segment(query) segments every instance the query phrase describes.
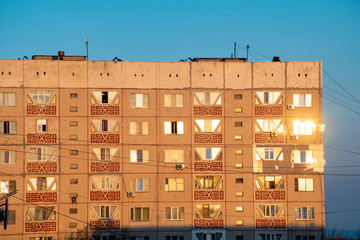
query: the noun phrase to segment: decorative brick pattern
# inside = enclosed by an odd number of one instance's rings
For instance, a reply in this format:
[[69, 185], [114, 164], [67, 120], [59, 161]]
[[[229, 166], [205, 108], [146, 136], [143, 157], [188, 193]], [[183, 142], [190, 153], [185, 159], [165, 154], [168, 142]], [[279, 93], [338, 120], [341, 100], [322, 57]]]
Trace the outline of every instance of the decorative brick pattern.
[[25, 232], [49, 232], [56, 231], [56, 222], [26, 222], [25, 225]]
[[283, 110], [283, 106], [278, 106], [274, 105], [276, 106], [255, 106], [255, 115], [260, 115], [262, 116], [267, 115], [276, 116], [283, 115], [284, 111]]
[[92, 162], [91, 165], [91, 172], [119, 172], [120, 170], [120, 163], [118, 162]]
[[258, 200], [285, 200], [285, 191], [277, 190], [272, 191], [260, 190], [256, 190], [255, 193], [255, 199]]
[[57, 139], [56, 134], [44, 133], [46, 134], [39, 134], [35, 133], [33, 134], [29, 133], [28, 135], [27, 133], [27, 143], [31, 143], [35, 144], [42, 143], [56, 143], [57, 141]]
[[194, 106], [194, 115], [199, 115], [203, 116], [204, 115], [210, 115], [215, 116], [222, 115], [222, 107], [220, 106]]
[[53, 162], [46, 162], [42, 163], [40, 162], [30, 162], [32, 163], [27, 163], [27, 172], [30, 173], [48, 173], [57, 172], [57, 163]]
[[222, 191], [211, 190], [213, 191], [200, 190], [196, 190], [198, 191], [194, 191], [194, 200], [203, 200], [201, 201], [208, 200], [224, 200], [224, 191], [220, 190]]
[[222, 143], [222, 134], [214, 134], [200, 133], [196, 133], [195, 136], [194, 142], [197, 143]]
[[90, 135], [91, 139], [91, 143], [118, 143], [120, 142], [120, 138], [119, 134], [92, 134]]
[[90, 230], [119, 230], [120, 228], [120, 221], [116, 220], [100, 220], [98, 221], [90, 221]]
[[35, 192], [31, 193], [26, 193], [26, 202], [57, 202], [57, 193], [55, 192]]
[[47, 105], [43, 106], [37, 105], [27, 105], [27, 107], [26, 111], [27, 115], [56, 115], [56, 106]]
[[216, 161], [207, 162], [203, 161], [199, 161], [194, 163], [194, 170], [197, 171], [222, 171], [223, 169], [222, 162]]
[[90, 191], [90, 201], [115, 201], [120, 200], [120, 191]]
[[197, 229], [223, 229], [224, 227], [224, 220], [222, 219], [198, 219], [194, 220], [194, 228]]
[[110, 105], [102, 106], [96, 105], [98, 106], [91, 106], [91, 115], [119, 115], [119, 106], [114, 106]]
[[284, 219], [256, 219], [256, 229], [286, 229], [286, 220]]
[[255, 136], [255, 143], [283, 143], [283, 138], [282, 134], [277, 135], [279, 136], [274, 137], [270, 137], [270, 133], [256, 133]]

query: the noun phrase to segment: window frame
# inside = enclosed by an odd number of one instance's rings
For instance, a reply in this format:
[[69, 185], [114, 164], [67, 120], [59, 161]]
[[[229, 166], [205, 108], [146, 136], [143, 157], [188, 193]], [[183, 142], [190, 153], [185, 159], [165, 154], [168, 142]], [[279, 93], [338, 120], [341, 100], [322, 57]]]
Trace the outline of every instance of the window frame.
[[[148, 207], [134, 207], [130, 208], [130, 221], [143, 222], [149, 221], [150, 219], [150, 208]], [[137, 219], [136, 209], [140, 209], [140, 219]], [[147, 209], [147, 216], [145, 215], [144, 210]]]
[[[185, 179], [183, 178], [165, 178], [165, 192], [184, 192], [185, 190]], [[175, 191], [174, 188], [171, 186], [175, 186]]]
[[[147, 93], [130, 93], [130, 107], [133, 108], [149, 108], [149, 94]], [[140, 103], [141, 100], [141, 105]]]
[[[179, 221], [184, 220], [185, 216], [184, 207], [165, 207], [165, 220], [172, 221]], [[168, 217], [170, 213], [170, 218], [168, 218]], [[176, 210], [176, 212], [173, 211]]]
[[47, 119], [37, 119], [37, 132], [41, 133], [42, 132], [48, 132], [48, 126], [47, 128], [48, 122], [47, 124]]
[[[183, 107], [184, 103], [184, 99], [183, 94], [179, 93], [165, 93], [164, 96], [164, 107]], [[169, 103], [171, 104], [168, 104]]]
[[182, 121], [164, 121], [164, 134], [167, 135], [180, 135], [184, 134], [184, 122]]

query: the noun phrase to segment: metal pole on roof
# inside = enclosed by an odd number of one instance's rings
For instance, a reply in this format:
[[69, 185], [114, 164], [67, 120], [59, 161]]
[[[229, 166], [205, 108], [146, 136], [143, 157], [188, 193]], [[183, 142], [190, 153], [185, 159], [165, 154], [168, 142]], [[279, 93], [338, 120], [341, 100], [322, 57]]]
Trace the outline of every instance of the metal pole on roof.
[[236, 42], [234, 42], [234, 58], [236, 58]]
[[88, 37], [86, 37], [86, 42], [85, 43], [87, 51], [86, 61], [87, 59], [88, 61]]

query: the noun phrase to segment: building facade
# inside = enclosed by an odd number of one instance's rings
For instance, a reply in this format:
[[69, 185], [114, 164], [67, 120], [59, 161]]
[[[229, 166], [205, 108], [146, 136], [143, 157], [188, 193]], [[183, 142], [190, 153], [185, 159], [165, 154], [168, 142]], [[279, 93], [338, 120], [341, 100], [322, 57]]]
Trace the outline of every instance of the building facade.
[[149, 62], [85, 61], [80, 58], [35, 58], [37, 60], [0, 60], [0, 197], [17, 189], [17, 193], [9, 198], [10, 212], [8, 229], [0, 229], [0, 239], [52, 240], [69, 239], [191, 240], [289, 240], [321, 240], [325, 226], [323, 169], [324, 169], [322, 110], [322, 62], [247, 62], [241, 59], [197, 59], [192, 62]]

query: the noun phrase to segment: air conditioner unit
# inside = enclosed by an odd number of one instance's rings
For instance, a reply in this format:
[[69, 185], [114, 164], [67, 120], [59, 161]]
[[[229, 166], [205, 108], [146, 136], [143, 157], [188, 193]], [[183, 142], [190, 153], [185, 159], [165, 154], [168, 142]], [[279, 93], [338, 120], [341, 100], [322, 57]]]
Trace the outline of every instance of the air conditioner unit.
[[293, 110], [295, 108], [294, 105], [287, 105], [287, 109], [289, 110]]
[[128, 198], [132, 198], [135, 197], [135, 193], [133, 192], [127, 192], [127, 196]]
[[277, 132], [273, 131], [274, 132], [270, 132], [270, 137], [276, 137], [277, 136]]
[[76, 203], [77, 199], [77, 198], [78, 197], [75, 196], [71, 197], [71, 201], [72, 203]]
[[293, 140], [298, 140], [299, 139], [298, 135], [292, 135], [294, 134], [290, 135], [290, 139]]
[[176, 168], [177, 170], [181, 170], [185, 169], [185, 165], [183, 164], [176, 164]]

